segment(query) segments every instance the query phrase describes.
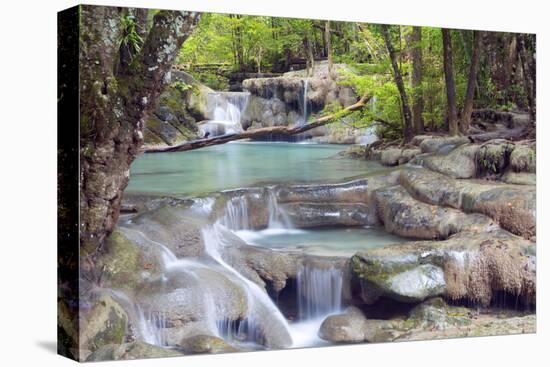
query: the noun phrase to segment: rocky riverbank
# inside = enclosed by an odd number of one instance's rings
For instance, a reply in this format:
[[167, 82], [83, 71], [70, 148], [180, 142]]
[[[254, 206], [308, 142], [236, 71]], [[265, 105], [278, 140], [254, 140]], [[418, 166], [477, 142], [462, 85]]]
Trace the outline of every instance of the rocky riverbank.
[[[504, 178], [507, 174], [535, 175], [534, 146], [530, 141], [515, 142], [496, 140], [473, 144], [469, 139], [427, 136], [416, 138], [409, 149], [416, 153], [389, 173], [332, 184], [284, 184], [223, 191], [196, 198], [129, 196], [124, 200], [131, 213], [125, 214], [98, 259], [99, 286], [82, 279], [83, 298], [81, 317], [82, 333], [81, 344], [89, 353], [88, 360], [131, 358], [154, 355], [164, 356], [194, 353], [214, 353], [247, 350], [246, 342], [253, 342], [259, 348], [280, 349], [294, 346], [289, 325], [299, 317], [304, 302], [314, 305], [320, 302], [310, 288], [330, 281], [330, 297], [337, 300], [340, 313], [328, 314], [312, 335], [334, 343], [397, 341], [534, 332], [536, 299], [536, 217], [535, 186], [529, 183], [511, 184]], [[313, 255], [306, 252], [254, 246], [237, 235], [237, 230], [257, 231], [267, 228], [280, 228], [289, 222], [295, 230], [323, 228], [373, 226], [406, 238], [407, 242], [366, 249], [350, 257]], [[369, 157], [386, 157], [398, 147], [369, 152]]]

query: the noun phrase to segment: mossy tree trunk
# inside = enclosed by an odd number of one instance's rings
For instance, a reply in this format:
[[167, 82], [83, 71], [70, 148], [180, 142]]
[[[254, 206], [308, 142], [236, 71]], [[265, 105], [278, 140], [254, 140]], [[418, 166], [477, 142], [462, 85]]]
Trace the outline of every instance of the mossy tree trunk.
[[119, 68], [120, 63], [121, 17], [126, 10], [114, 7], [99, 7], [82, 5], [80, 15], [80, 154], [80, 234], [81, 256], [84, 262], [83, 271], [88, 266], [93, 267], [94, 256], [112, 230], [118, 219], [123, 191], [128, 183], [130, 165], [138, 153], [143, 141], [143, 130], [146, 117], [155, 107], [156, 102], [165, 84], [165, 80], [184, 40], [190, 35], [199, 18], [199, 13], [178, 11], [161, 11], [155, 15], [152, 26], [139, 50], [127, 68]]
[[519, 52], [523, 74], [524, 88], [526, 96], [528, 101], [530, 117], [532, 122], [536, 122], [536, 46], [536, 36], [533, 34], [522, 34], [518, 35], [519, 41]]

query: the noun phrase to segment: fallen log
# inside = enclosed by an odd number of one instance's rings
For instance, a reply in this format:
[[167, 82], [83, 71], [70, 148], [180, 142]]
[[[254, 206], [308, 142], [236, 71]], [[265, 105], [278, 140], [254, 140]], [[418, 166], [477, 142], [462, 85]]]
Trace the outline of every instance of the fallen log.
[[247, 130], [240, 133], [235, 133], [189, 141], [177, 145], [162, 147], [151, 147], [143, 149], [142, 152], [147, 153], [152, 153], [171, 152], [192, 150], [215, 145], [223, 144], [231, 141], [254, 138], [271, 134], [294, 135], [299, 134], [318, 127], [325, 125], [343, 117], [354, 111], [358, 110], [364, 107], [371, 97], [365, 94], [355, 103], [334, 114], [321, 117], [310, 123], [304, 125], [288, 126], [277, 126], [254, 129]]

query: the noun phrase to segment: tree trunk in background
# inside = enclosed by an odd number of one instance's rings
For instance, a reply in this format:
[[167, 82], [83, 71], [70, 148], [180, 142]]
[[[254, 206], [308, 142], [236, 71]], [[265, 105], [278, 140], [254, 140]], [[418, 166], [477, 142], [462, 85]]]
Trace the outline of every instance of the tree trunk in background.
[[443, 58], [447, 100], [447, 113], [449, 132], [452, 135], [457, 135], [459, 132], [458, 127], [456, 103], [456, 98], [455, 85], [453, 73], [452, 56], [452, 49], [449, 29], [442, 28], [443, 50]]
[[412, 117], [412, 124], [416, 134], [421, 134], [424, 130], [424, 125], [422, 116], [423, 110], [422, 76], [422, 70], [423, 66], [422, 57], [422, 31], [421, 27], [413, 27], [413, 28], [410, 40], [412, 44], [411, 50], [412, 66], [412, 75], [411, 84], [413, 96]]
[[464, 102], [460, 125], [460, 129], [463, 134], [466, 134], [469, 128], [473, 107], [473, 103], [479, 63], [482, 41], [482, 32], [478, 31], [474, 31], [474, 38], [473, 47], [469, 71], [468, 82]]
[[394, 80], [398, 89], [400, 94], [402, 115], [404, 120], [403, 131], [404, 142], [406, 143], [411, 141], [413, 136], [412, 129], [412, 123], [411, 112], [401, 72], [398, 65], [397, 56], [396, 52], [391, 41], [389, 26], [385, 25], [381, 25], [382, 33], [389, 55], [393, 70]]
[[128, 183], [130, 165], [138, 153], [143, 141], [143, 132], [145, 120], [149, 112], [153, 110], [165, 83], [165, 76], [169, 72], [183, 41], [190, 35], [200, 15], [194, 12], [172, 11], [161, 11], [154, 17], [153, 24], [138, 54], [123, 74], [114, 73], [119, 56], [120, 24], [121, 8], [81, 5], [80, 84], [80, 241], [81, 255], [86, 263], [93, 263], [93, 257], [117, 223], [123, 191]]
[[314, 63], [313, 44], [311, 37], [307, 36], [306, 37], [304, 43], [305, 43], [306, 51], [306, 77], [313, 76], [315, 67]]
[[332, 79], [333, 77], [332, 68], [333, 70], [333, 64], [332, 49], [331, 38], [330, 21], [326, 20], [328, 21], [325, 21], [325, 32], [324, 34], [327, 53], [328, 67], [328, 73], [330, 78]]
[[532, 122], [536, 122], [536, 61], [535, 57], [536, 47], [536, 42], [535, 35], [531, 34], [518, 34], [519, 46], [519, 51], [523, 73], [524, 87], [529, 106], [530, 117]]

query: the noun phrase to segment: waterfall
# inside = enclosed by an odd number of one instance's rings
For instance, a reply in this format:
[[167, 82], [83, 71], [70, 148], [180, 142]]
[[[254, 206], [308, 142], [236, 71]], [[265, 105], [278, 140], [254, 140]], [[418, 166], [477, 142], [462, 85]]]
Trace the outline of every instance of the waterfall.
[[[242, 284], [247, 294], [247, 299], [248, 313], [245, 323], [236, 327], [237, 332], [241, 332], [246, 331], [247, 336], [246, 340], [258, 340], [264, 333], [282, 333], [284, 339], [289, 341], [289, 347], [292, 343], [292, 339], [290, 329], [287, 321], [268, 295], [268, 294], [255, 283], [246, 278], [224, 261], [220, 252], [224, 247], [228, 245], [222, 233], [223, 227], [216, 223], [210, 227], [202, 230], [202, 234], [205, 248], [205, 253], [230, 273], [234, 275]], [[224, 328], [220, 331], [230, 332], [234, 330], [236, 324], [221, 323]], [[273, 326], [277, 326], [283, 330], [268, 330]], [[263, 323], [264, 327], [260, 328]]]
[[301, 126], [306, 124], [307, 123], [308, 113], [308, 80], [307, 78], [303, 80], [302, 103], [302, 119], [298, 121], [298, 125]]
[[343, 275], [342, 271], [329, 264], [322, 264], [317, 267], [307, 263], [299, 266], [297, 277], [297, 293], [299, 313], [300, 320], [306, 320], [323, 318], [330, 314], [337, 313], [341, 310], [342, 304], [342, 295]]
[[275, 193], [271, 190], [269, 190], [268, 197], [268, 208], [269, 216], [268, 229], [292, 229], [293, 227], [291, 220], [289, 216], [284, 209], [279, 206], [277, 200]]
[[[238, 231], [239, 230], [249, 230], [253, 228], [250, 222], [250, 215], [253, 215], [249, 211], [248, 200], [246, 196], [242, 195], [231, 198], [226, 204], [223, 217], [218, 222], [230, 230]], [[276, 196], [273, 190], [269, 189], [267, 191], [267, 204], [268, 216], [267, 229], [293, 229], [294, 227], [288, 213], [278, 204]]]
[[213, 93], [209, 93], [207, 101], [208, 107], [207, 116], [209, 120], [199, 125], [199, 129], [204, 137], [210, 137], [228, 134], [238, 133], [243, 131], [241, 123], [241, 116], [248, 103], [250, 93], [246, 92], [217, 92]]
[[250, 229], [250, 224], [248, 210], [248, 201], [244, 195], [232, 198], [226, 203], [224, 216], [221, 218], [220, 223], [229, 229], [233, 230], [237, 230]]

